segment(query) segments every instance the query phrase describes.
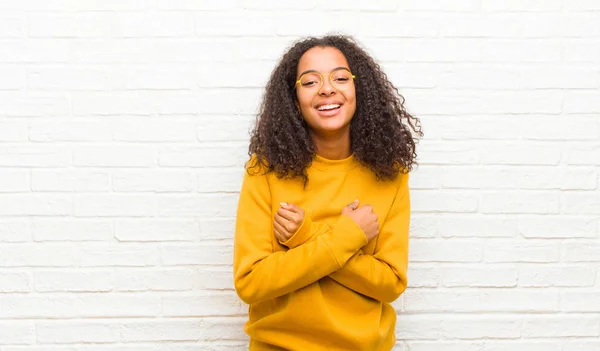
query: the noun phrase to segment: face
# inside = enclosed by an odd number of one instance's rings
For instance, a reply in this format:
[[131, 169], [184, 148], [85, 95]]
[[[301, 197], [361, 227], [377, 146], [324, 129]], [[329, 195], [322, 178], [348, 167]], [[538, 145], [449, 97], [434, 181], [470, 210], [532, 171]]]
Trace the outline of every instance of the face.
[[332, 47], [313, 47], [304, 53], [299, 60], [296, 79], [300, 79], [303, 73], [313, 71], [320, 73], [322, 77], [320, 86], [312, 80], [307, 79], [296, 85], [296, 91], [299, 110], [313, 133], [324, 134], [349, 133], [349, 124], [356, 110], [356, 97], [354, 81], [350, 76], [348, 62], [341, 51]]

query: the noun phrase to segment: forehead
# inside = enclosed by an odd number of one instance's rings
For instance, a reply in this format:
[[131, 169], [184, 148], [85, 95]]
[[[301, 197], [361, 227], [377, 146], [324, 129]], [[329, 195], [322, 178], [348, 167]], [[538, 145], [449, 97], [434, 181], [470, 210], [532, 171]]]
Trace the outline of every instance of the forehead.
[[331, 47], [313, 47], [304, 53], [299, 60], [297, 72], [298, 73], [308, 70], [314, 70], [326, 73], [337, 67], [345, 67], [349, 68], [349, 65], [344, 55], [339, 49]]

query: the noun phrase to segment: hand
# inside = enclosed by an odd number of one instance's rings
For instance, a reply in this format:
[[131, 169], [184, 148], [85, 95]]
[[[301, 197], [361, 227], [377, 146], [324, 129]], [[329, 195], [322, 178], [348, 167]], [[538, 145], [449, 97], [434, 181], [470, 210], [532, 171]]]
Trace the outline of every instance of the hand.
[[371, 205], [365, 205], [359, 208], [359, 200], [355, 200], [355, 201], [349, 204], [342, 209], [342, 215], [348, 216], [358, 224], [364, 232], [369, 242], [379, 234], [379, 229], [378, 216], [374, 213]]
[[304, 220], [305, 212], [299, 207], [293, 204], [282, 202], [280, 207], [275, 215], [274, 226], [275, 235], [280, 242], [284, 242], [290, 239], [300, 227]]

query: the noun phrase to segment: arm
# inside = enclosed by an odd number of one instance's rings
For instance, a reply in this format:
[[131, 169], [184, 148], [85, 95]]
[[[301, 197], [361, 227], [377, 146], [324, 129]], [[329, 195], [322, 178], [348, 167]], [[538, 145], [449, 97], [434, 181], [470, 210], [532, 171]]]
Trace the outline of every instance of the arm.
[[373, 255], [364, 255], [361, 249], [349, 260], [343, 268], [330, 274], [329, 277], [341, 284], [357, 292], [383, 302], [391, 302], [397, 299], [407, 286], [408, 245], [409, 237], [410, 201], [408, 182], [409, 174], [403, 174], [399, 186], [388, 215], [382, 224]]
[[246, 171], [239, 199], [234, 240], [234, 283], [237, 293], [244, 302], [250, 304], [284, 295], [304, 287], [341, 268], [367, 241], [363, 231], [349, 218], [340, 220], [331, 230], [308, 243], [285, 251], [273, 252], [273, 243], [274, 237], [272, 221], [271, 197], [267, 177], [263, 175], [249, 175]]
[[[345, 266], [329, 275], [329, 277], [341, 284], [359, 293], [384, 302], [392, 302], [405, 290], [407, 283], [406, 275], [408, 258], [408, 234], [410, 215], [410, 204], [408, 184], [408, 174], [401, 175], [400, 183], [389, 213], [381, 228], [373, 255], [365, 255], [360, 249], [348, 260]], [[307, 216], [298, 231], [287, 241], [282, 244], [292, 248], [309, 243], [333, 229], [325, 223], [312, 222]]]

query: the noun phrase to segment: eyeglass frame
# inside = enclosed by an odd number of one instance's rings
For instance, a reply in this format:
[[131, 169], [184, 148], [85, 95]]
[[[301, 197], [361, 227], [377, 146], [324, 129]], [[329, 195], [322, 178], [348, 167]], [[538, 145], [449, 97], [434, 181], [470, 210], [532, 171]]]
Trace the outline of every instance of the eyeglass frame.
[[[321, 83], [317, 91], [323, 87], [324, 78], [324, 74], [322, 73], [315, 70], [311, 70], [304, 72], [296, 81], [294, 87], [297, 91], [297, 87], [300, 82], [301, 84], [302, 77], [307, 74], [311, 74], [314, 73], [318, 74], [321, 78]], [[356, 75], [351, 72], [348, 68], [344, 67], [338, 67], [334, 69], [329, 73], [325, 74], [326, 75], [327, 75], [331, 85], [337, 90], [339, 90], [334, 84], [331, 79], [332, 75], [338, 71], [343, 70], [347, 71], [351, 75], [353, 82], [356, 78]], [[345, 90], [340, 90], [343, 91]]]

